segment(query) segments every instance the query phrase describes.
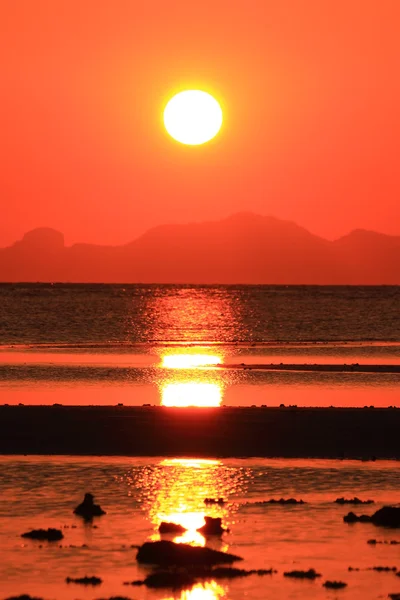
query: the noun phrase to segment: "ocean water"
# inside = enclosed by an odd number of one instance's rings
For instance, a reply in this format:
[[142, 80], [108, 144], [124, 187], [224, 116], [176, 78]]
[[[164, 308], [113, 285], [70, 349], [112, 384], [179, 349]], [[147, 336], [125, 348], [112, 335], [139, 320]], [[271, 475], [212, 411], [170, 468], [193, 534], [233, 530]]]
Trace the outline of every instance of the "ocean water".
[[[371, 567], [380, 566], [400, 567], [400, 545], [366, 543], [372, 538], [381, 542], [400, 541], [400, 530], [390, 530], [360, 523], [349, 525], [343, 522], [343, 516], [351, 510], [370, 514], [385, 504], [400, 503], [400, 470], [397, 462], [379, 461], [373, 463], [327, 460], [251, 460], [151, 459], [47, 457], [0, 457], [0, 598], [26, 593], [49, 600], [89, 600], [119, 596], [140, 600], [231, 600], [272, 598], [283, 600], [350, 598], [356, 600], [387, 598], [389, 593], [400, 592], [400, 581], [394, 572], [375, 572]], [[262, 577], [255, 575], [242, 579], [209, 581], [186, 591], [154, 590], [122, 585], [127, 581], [143, 579], [149, 571], [136, 563], [136, 549], [130, 546], [160, 539], [157, 526], [164, 520], [177, 522], [187, 527], [187, 532], [174, 541], [208, 546], [240, 555], [244, 560], [236, 565], [243, 568], [274, 568], [278, 573]], [[71, 512], [89, 489], [108, 514], [94, 521], [95, 527], [84, 523]], [[26, 531], [38, 527], [61, 527], [65, 538], [57, 543], [39, 543], [19, 537]], [[221, 517], [230, 531], [221, 538], [207, 540], [195, 530], [203, 524], [205, 514]], [[284, 571], [314, 568], [322, 576], [314, 581], [301, 581], [284, 578]], [[65, 578], [86, 576], [100, 576], [104, 582], [97, 588], [66, 584]], [[372, 499], [376, 504], [357, 507], [337, 505], [333, 501], [338, 497]], [[264, 504], [265, 500], [282, 497], [304, 499], [304, 505], [286, 506]], [[345, 581], [349, 586], [344, 590], [330, 591], [321, 586], [327, 579]], [[226, 505], [205, 507], [205, 497], [224, 497]], [[349, 572], [349, 566], [359, 570]]]
[[[126, 404], [231, 406], [296, 404], [300, 406], [391, 406], [400, 403], [400, 287], [237, 286], [138, 285], [0, 284], [0, 404]], [[356, 364], [373, 366], [372, 372], [359, 372], [348, 367]], [[328, 365], [344, 365], [341, 371], [332, 371]], [[309, 371], [302, 371], [298, 365], [308, 364]], [[395, 367], [395, 371], [385, 371], [385, 365]], [[274, 370], [266, 369], [272, 362]], [[282, 364], [287, 370], [276, 368]]]

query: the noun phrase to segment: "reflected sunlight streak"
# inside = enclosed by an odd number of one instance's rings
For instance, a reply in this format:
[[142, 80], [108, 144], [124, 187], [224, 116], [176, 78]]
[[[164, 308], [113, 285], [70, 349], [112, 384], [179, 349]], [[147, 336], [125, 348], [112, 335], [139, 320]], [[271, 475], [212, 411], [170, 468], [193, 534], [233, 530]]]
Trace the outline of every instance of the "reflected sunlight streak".
[[183, 590], [179, 598], [176, 596], [169, 596], [162, 599], [164, 600], [219, 600], [225, 597], [227, 590], [223, 587], [214, 581], [202, 584], [198, 584], [189, 590]]
[[172, 383], [167, 383], [161, 386], [161, 405], [169, 407], [219, 407], [222, 402], [222, 386], [215, 383], [209, 383], [189, 381], [190, 382]]
[[162, 356], [162, 367], [174, 369], [186, 369], [199, 367], [216, 365], [221, 364], [222, 360], [219, 356], [203, 354], [173, 354], [169, 355]]

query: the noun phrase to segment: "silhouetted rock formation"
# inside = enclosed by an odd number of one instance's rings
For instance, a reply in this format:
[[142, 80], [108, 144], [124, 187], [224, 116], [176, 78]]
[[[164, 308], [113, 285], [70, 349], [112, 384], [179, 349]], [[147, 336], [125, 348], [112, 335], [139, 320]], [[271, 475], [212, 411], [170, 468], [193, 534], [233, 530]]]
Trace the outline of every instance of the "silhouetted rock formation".
[[198, 581], [195, 577], [189, 573], [184, 571], [162, 571], [153, 573], [147, 576], [143, 583], [147, 587], [155, 589], [160, 588], [182, 589], [191, 587]]
[[343, 520], [348, 523], [362, 522], [365, 523], [372, 523], [377, 526], [396, 528], [400, 527], [400, 507], [386, 506], [377, 511], [372, 515], [363, 515], [357, 516], [355, 513], [351, 512], [346, 515]]
[[355, 497], [352, 499], [346, 499], [343, 497], [335, 499], [335, 503], [342, 505], [349, 504], [357, 505], [366, 504], [373, 504], [375, 500], [362, 500], [357, 497]]
[[73, 583], [87, 586], [91, 585], [92, 586], [97, 586], [101, 584], [102, 583], [102, 579], [98, 577], [94, 576], [89, 577], [85, 576], [86, 577], [77, 578], [67, 577], [65, 581], [69, 584], [69, 583]]
[[397, 571], [397, 567], [379, 566], [372, 566], [374, 567], [370, 567], [366, 570], [370, 570], [378, 572], [395, 572]]
[[306, 503], [302, 500], [303, 499], [298, 500], [294, 498], [284, 499], [285, 498], [282, 498], [278, 499], [270, 499], [265, 501], [259, 502], [256, 503], [259, 504], [269, 504], [288, 505], [301, 505]]
[[90, 493], [86, 493], [83, 502], [76, 507], [73, 512], [77, 515], [82, 517], [87, 521], [91, 520], [95, 517], [101, 516], [107, 513], [98, 505], [94, 504], [94, 496]]
[[[85, 244], [76, 244], [65, 248], [62, 234], [52, 229], [39, 228], [25, 234], [24, 238], [9, 247], [0, 249], [0, 281], [128, 282], [190, 283], [351, 284], [400, 284], [400, 237], [359, 230], [332, 242], [316, 236], [292, 222], [248, 213], [240, 213], [219, 221], [155, 227], [129, 244], [114, 247]], [[232, 268], [232, 256], [240, 257]], [[164, 260], [159, 260], [161, 247]]]
[[400, 600], [400, 593], [392, 593], [387, 596], [392, 600]]
[[144, 585], [150, 588], [170, 588], [177, 589], [190, 587], [199, 582], [206, 580], [233, 579], [245, 577], [252, 575], [262, 576], [277, 573], [277, 571], [273, 569], [248, 570], [229, 567], [223, 567], [211, 568], [200, 566], [190, 566], [184, 569], [163, 571], [155, 571], [143, 580], [138, 580], [130, 582], [124, 582], [124, 585], [140, 586]]
[[330, 581], [328, 580], [323, 583], [323, 586], [327, 588], [328, 589], [342, 589], [346, 587], [347, 587], [348, 584], [344, 582], [340, 581]]
[[34, 540], [45, 541], [58, 541], [64, 538], [63, 534], [60, 530], [53, 528], [48, 528], [47, 530], [43, 529], [38, 529], [27, 532], [21, 535], [21, 537], [30, 539]]
[[204, 547], [196, 547], [185, 544], [179, 544], [169, 541], [160, 541], [156, 542], [145, 542], [139, 549], [136, 560], [140, 563], [144, 563], [163, 566], [180, 566], [195, 565], [212, 566], [220, 564], [229, 564], [243, 559], [239, 556], [214, 550]]
[[287, 572], [284, 572], [284, 576], [287, 577], [302, 579], [310, 579], [312, 580], [318, 578], [316, 577], [321, 577], [321, 574], [317, 573], [314, 569], [310, 569], [307, 571], [299, 570], [295, 570]]
[[222, 518], [215, 518], [207, 516], [203, 519], [205, 519], [205, 524], [197, 530], [203, 535], [207, 537], [208, 536], [219, 536], [228, 530], [222, 527]]
[[102, 598], [96, 600], [131, 600], [130, 598], [119, 596], [113, 596], [109, 598]]
[[367, 542], [367, 544], [374, 545], [380, 544], [393, 545], [399, 545], [400, 543], [400, 541], [394, 540], [386, 541], [388, 540], [383, 540], [379, 541], [375, 539], [369, 539]]
[[215, 498], [205, 498], [204, 503], [208, 505], [218, 505], [222, 506], [226, 503], [223, 498], [213, 499]]
[[43, 600], [42, 598], [34, 597], [31, 596], [26, 594], [21, 594], [23, 595], [9, 597], [4, 600]]
[[159, 530], [160, 534], [183, 534], [187, 529], [181, 525], [170, 522], [162, 522], [159, 527]]

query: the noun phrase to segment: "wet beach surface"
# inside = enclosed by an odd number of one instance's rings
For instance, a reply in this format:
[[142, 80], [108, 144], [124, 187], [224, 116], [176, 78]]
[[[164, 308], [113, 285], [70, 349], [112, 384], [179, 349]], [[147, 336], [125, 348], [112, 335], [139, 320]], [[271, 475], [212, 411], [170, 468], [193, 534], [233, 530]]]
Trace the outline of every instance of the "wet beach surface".
[[[377, 527], [370, 523], [345, 524], [342, 519], [350, 510], [370, 515], [383, 505], [400, 503], [400, 470], [396, 461], [363, 462], [357, 461], [268, 459], [211, 459], [79, 457], [0, 457], [0, 549], [1, 598], [26, 593], [49, 600], [91, 600], [119, 595], [140, 600], [208, 600], [254, 598], [300, 599], [351, 598], [357, 600], [384, 598], [400, 589], [396, 571], [373, 571], [374, 566], [400, 567], [399, 546], [388, 542], [400, 539], [400, 530]], [[186, 527], [186, 533], [168, 539], [209, 547], [239, 555], [245, 559], [236, 565], [245, 569], [276, 569], [278, 573], [262, 577], [252, 575], [243, 579], [210, 581], [197, 584], [187, 591], [151, 590], [141, 587], [124, 586], [122, 582], [144, 579], [150, 570], [136, 562], [137, 549], [130, 546], [161, 538], [157, 528], [162, 521], [172, 521]], [[87, 524], [72, 512], [89, 489], [107, 514]], [[59, 527], [65, 536], [61, 542], [38, 542], [19, 537], [26, 531], [41, 527]], [[204, 522], [204, 515], [219, 517], [231, 531], [218, 538], [206, 540], [197, 530]], [[285, 571], [314, 569], [323, 576], [313, 581], [292, 579], [282, 576]], [[80, 577], [99, 576], [104, 582], [97, 587], [66, 584], [66, 577]], [[335, 503], [336, 497], [374, 499], [374, 504], [354, 507]], [[327, 580], [341, 580], [349, 585], [343, 590], [330, 590], [321, 585]], [[294, 498], [305, 502], [296, 505], [266, 502], [271, 499]], [[225, 505], [203, 503], [205, 498], [225, 498]], [[369, 544], [370, 539], [388, 543]]]

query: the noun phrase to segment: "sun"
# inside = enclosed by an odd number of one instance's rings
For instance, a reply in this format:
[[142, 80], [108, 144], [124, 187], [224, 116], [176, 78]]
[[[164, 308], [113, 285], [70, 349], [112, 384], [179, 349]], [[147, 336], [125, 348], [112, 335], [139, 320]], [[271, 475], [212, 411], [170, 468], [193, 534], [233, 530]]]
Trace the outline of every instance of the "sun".
[[221, 128], [223, 117], [221, 106], [215, 98], [205, 91], [197, 90], [187, 90], [179, 93], [172, 97], [167, 104], [164, 111], [164, 124], [166, 129], [170, 136], [180, 143], [188, 145], [200, 145], [209, 141], [215, 137]]

